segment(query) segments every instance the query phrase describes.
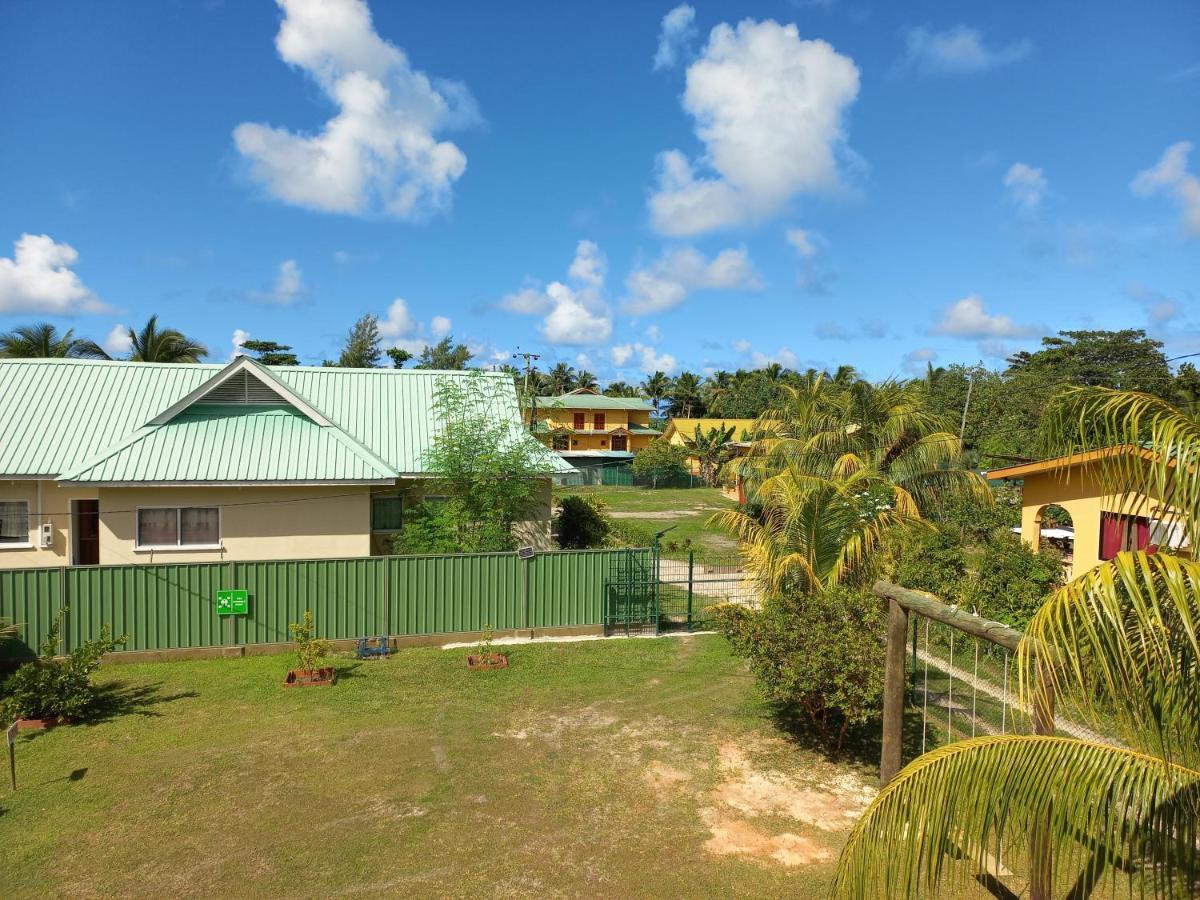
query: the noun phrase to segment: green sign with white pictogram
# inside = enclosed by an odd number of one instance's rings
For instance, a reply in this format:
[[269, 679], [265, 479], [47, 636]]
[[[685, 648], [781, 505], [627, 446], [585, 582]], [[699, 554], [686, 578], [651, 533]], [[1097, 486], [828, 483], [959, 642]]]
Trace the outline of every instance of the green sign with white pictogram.
[[243, 589], [235, 590], [223, 590], [217, 591], [217, 615], [248, 615], [248, 591]]

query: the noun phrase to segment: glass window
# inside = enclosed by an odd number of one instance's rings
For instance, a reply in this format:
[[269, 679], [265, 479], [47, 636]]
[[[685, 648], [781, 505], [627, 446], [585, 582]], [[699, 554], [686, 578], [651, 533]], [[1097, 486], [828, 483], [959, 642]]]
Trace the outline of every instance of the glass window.
[[580, 431], [585, 429], [585, 414], [581, 412], [573, 413], [573, 428]]
[[605, 429], [606, 419], [606, 415], [603, 413], [594, 413], [594, 428], [599, 431]]
[[29, 505], [27, 501], [0, 501], [0, 544], [29, 543]]
[[137, 545], [144, 546], [176, 545], [178, 541], [178, 510], [173, 508], [138, 509], [137, 536]]
[[144, 547], [182, 546], [195, 545], [216, 545], [220, 543], [220, 515], [218, 507], [186, 507], [182, 508], [144, 508], [137, 511], [137, 546]]
[[180, 545], [214, 545], [220, 543], [219, 510], [215, 507], [195, 507], [179, 509], [180, 523]]
[[563, 434], [555, 434], [552, 439], [552, 448], [557, 451], [568, 450], [569, 448], [569, 439], [567, 435]]
[[397, 531], [401, 529], [403, 524], [403, 503], [402, 496], [398, 494], [373, 494], [372, 498], [371, 517], [371, 531]]

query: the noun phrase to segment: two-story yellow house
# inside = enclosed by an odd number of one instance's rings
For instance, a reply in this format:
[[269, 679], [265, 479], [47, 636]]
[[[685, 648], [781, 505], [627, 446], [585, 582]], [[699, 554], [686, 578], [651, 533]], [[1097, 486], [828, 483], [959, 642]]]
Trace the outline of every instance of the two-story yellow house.
[[639, 398], [605, 396], [592, 389], [578, 389], [556, 397], [538, 397], [533, 405], [525, 410], [526, 422], [536, 415], [532, 430], [546, 445], [576, 465], [587, 465], [590, 457], [598, 463], [631, 460], [635, 454], [646, 447], [661, 433], [651, 426], [650, 418], [655, 409], [649, 401]]

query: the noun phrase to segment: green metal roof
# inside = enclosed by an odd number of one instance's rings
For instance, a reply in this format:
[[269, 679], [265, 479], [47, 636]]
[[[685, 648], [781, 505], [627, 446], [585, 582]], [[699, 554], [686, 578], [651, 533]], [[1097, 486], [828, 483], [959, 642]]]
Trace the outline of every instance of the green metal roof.
[[649, 401], [640, 398], [614, 397], [584, 393], [569, 393], [551, 397], [538, 397], [536, 401], [538, 408], [551, 407], [570, 409], [590, 409], [601, 410], [616, 409], [653, 412], [655, 408]]
[[[259, 441], [276, 441], [281, 433], [327, 456], [326, 472], [343, 473], [361, 464], [366, 480], [374, 480], [380, 462], [391, 470], [388, 477], [424, 474], [423, 456], [443, 426], [433, 408], [436, 385], [444, 379], [472, 377], [470, 372], [292, 367], [264, 367], [243, 357], [231, 365], [165, 364], [62, 359], [0, 360], [0, 477], [57, 477], [63, 473], [105, 481], [98, 473], [121, 474], [123, 482], [157, 481], [163, 464], [148, 449], [183, 455], [187, 442], [148, 429], [181, 429], [199, 437], [228, 456], [257, 455], [263, 459], [254, 466], [239, 464], [240, 470], [258, 481], [290, 481], [300, 463], [280, 455], [259, 452]], [[192, 416], [183, 411], [164, 425], [148, 424], [219, 374], [235, 367], [247, 370], [284, 389], [331, 423], [326, 429], [298, 409], [297, 414], [316, 429], [336, 431], [320, 439], [292, 416], [269, 416], [262, 406], [227, 406], [219, 417]], [[511, 425], [513, 440], [533, 440], [525, 433], [512, 377], [500, 372], [481, 372], [480, 377], [495, 380], [489, 393], [490, 413]], [[548, 472], [570, 471], [570, 465], [538, 443], [537, 451]], [[174, 471], [202, 471], [202, 466], [175, 459]]]

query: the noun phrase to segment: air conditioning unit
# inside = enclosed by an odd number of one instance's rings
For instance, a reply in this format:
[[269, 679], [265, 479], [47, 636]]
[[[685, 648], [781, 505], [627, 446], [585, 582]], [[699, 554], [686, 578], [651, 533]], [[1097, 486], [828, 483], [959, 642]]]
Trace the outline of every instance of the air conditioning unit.
[[43, 549], [52, 549], [54, 542], [54, 529], [52, 523], [43, 523], [40, 527], [40, 547]]

